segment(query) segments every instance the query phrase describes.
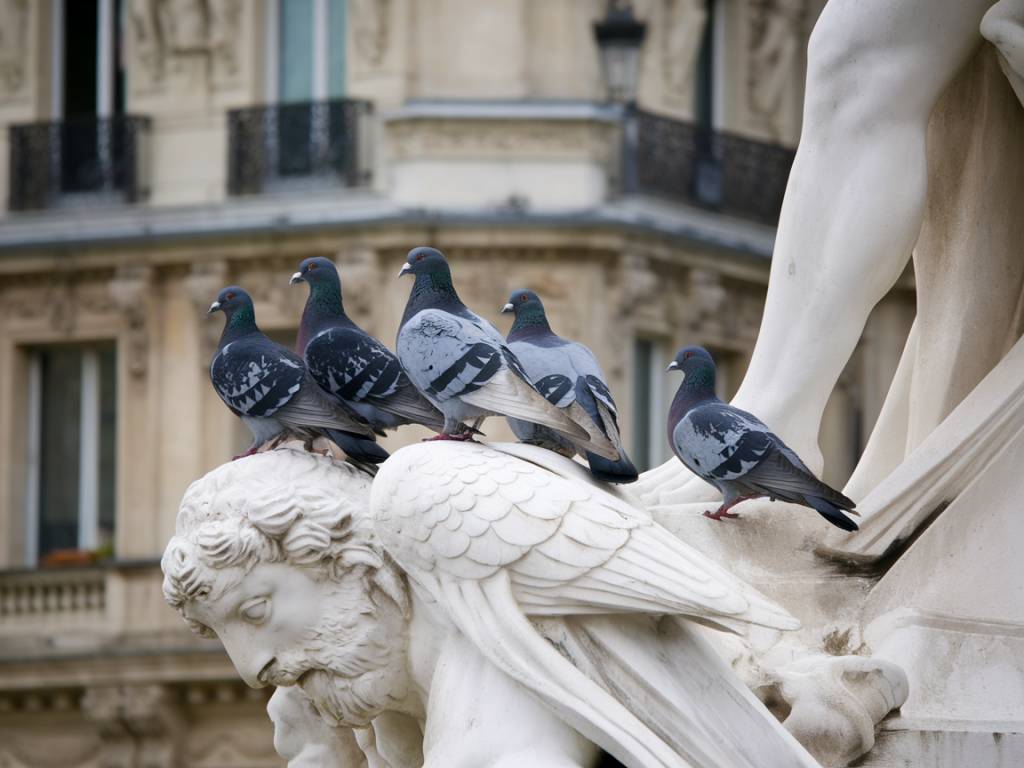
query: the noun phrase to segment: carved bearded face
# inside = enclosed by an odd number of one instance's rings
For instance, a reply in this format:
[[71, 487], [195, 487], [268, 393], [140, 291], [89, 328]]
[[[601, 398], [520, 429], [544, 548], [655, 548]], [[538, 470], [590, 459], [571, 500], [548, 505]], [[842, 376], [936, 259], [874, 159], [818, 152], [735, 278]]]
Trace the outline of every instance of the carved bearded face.
[[338, 582], [316, 580], [308, 570], [281, 563], [260, 563], [245, 574], [236, 569], [222, 575], [238, 584], [212, 599], [191, 601], [182, 608], [186, 618], [210, 629], [221, 641], [240, 675], [252, 687], [299, 685], [326, 721], [359, 728], [405, 697], [407, 683], [404, 659], [405, 620], [395, 611], [374, 605], [358, 574], [347, 574]]
[[[165, 595], [196, 631], [217, 635], [241, 676], [251, 687], [299, 685], [325, 720], [334, 725], [365, 726], [377, 715], [404, 699], [407, 691], [405, 602], [402, 581], [360, 519], [368, 499], [350, 483], [339, 488], [337, 470], [319, 463], [296, 484], [296, 474], [309, 464], [293, 451], [273, 451], [220, 468], [192, 486], [182, 504], [177, 533], [164, 555]], [[346, 511], [338, 512], [340, 488], [348, 492]], [[319, 491], [309, 483], [321, 480]]]

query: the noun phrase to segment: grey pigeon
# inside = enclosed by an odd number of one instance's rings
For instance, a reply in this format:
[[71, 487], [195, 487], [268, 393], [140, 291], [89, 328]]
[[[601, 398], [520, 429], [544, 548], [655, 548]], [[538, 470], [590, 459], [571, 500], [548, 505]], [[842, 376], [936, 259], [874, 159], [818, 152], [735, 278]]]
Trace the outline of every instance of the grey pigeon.
[[307, 440], [325, 434], [344, 450], [353, 463], [362, 466], [379, 463], [388, 457], [387, 452], [375, 443], [371, 428], [326, 399], [308, 375], [302, 360], [289, 350], [268, 338], [256, 325], [252, 299], [241, 287], [231, 286], [221, 290], [208, 312], [222, 311], [226, 318], [224, 329], [210, 367], [210, 378], [216, 392], [228, 408], [243, 421], [253, 434], [254, 441], [245, 455], [249, 455], [269, 441], [283, 439], [289, 432]]
[[[571, 441], [548, 428], [514, 419], [508, 419], [513, 431], [520, 440], [541, 445], [571, 456], [578, 453], [586, 457], [592, 474], [598, 479], [615, 483], [631, 483], [637, 479], [638, 473], [623, 449], [619, 432], [617, 409], [598, 363], [590, 349], [579, 343], [562, 338], [552, 331], [541, 300], [534, 291], [520, 289], [512, 293], [502, 312], [513, 312], [515, 318], [506, 341], [539, 391], [555, 406], [565, 411], [591, 435], [587, 442]], [[618, 454], [618, 460], [612, 461], [594, 453], [592, 443], [609, 444]]]
[[717, 511], [704, 514], [716, 520], [738, 516], [727, 511], [741, 500], [768, 497], [813, 508], [830, 523], [846, 531], [854, 531], [859, 528], [843, 511], [856, 514], [853, 501], [816, 478], [795, 453], [761, 421], [751, 414], [722, 402], [715, 394], [715, 364], [710, 354], [701, 347], [689, 346], [681, 350], [667, 369], [681, 371], [684, 378], [670, 407], [668, 418], [668, 437], [672, 449], [685, 466], [723, 493], [723, 503]]
[[422, 396], [409, 380], [396, 355], [352, 321], [344, 310], [339, 274], [333, 262], [326, 258], [314, 257], [303, 261], [291, 279], [292, 284], [307, 282], [309, 293], [299, 328], [297, 350], [301, 352], [311, 377], [330, 398], [357, 414], [378, 432], [406, 424], [421, 424], [439, 432], [443, 429], [443, 415]]
[[572, 439], [587, 440], [587, 432], [552, 405], [538, 392], [496, 328], [469, 310], [459, 298], [453, 285], [450, 268], [443, 254], [435, 249], [422, 247], [411, 250], [399, 275], [412, 274], [415, 279], [398, 333], [397, 350], [399, 358], [414, 386], [444, 414], [445, 424], [440, 439], [469, 440], [485, 416], [493, 415], [511, 417], [548, 427]]

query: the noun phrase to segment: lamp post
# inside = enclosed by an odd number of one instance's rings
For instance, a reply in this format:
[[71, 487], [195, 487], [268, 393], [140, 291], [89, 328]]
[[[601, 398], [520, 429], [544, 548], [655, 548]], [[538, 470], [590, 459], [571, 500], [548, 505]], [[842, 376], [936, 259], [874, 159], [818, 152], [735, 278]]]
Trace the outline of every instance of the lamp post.
[[636, 96], [640, 53], [646, 34], [646, 23], [635, 18], [631, 3], [626, 0], [609, 0], [605, 16], [594, 24], [594, 32], [600, 55], [602, 71], [607, 89], [608, 101], [620, 105], [622, 112], [622, 191], [633, 192], [637, 189], [636, 157], [638, 134], [636, 110]]

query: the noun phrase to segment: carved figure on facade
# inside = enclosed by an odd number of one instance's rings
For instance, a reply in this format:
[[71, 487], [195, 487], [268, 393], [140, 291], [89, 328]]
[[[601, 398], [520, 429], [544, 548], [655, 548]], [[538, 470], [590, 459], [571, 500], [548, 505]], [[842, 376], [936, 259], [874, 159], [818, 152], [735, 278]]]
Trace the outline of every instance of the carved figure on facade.
[[663, 23], [659, 24], [661, 67], [666, 99], [669, 103], [682, 108], [688, 108], [692, 102], [694, 76], [702, 38], [708, 19], [708, 9], [706, 0], [662, 0]]
[[136, 91], [145, 92], [160, 87], [169, 74], [187, 74], [198, 66], [215, 85], [229, 83], [237, 76], [239, 69], [238, 32], [244, 8], [240, 0], [131, 0], [130, 11], [133, 58], [139, 65], [135, 70], [133, 83]]
[[805, 39], [804, 24], [807, 13], [807, 0], [758, 0], [748, 9], [750, 42], [747, 64], [747, 104], [752, 114], [763, 127], [768, 129], [774, 140], [784, 139], [784, 113], [787, 96], [794, 92], [794, 85], [799, 73], [801, 51]]
[[29, 19], [29, 9], [28, 0], [0, 0], [0, 94], [9, 99], [26, 92], [26, 86], [30, 72], [28, 23]]
[[350, 7], [353, 31], [351, 38], [355, 45], [357, 66], [370, 70], [378, 68], [382, 63], [387, 53], [390, 41], [390, 22], [391, 0], [352, 0]]

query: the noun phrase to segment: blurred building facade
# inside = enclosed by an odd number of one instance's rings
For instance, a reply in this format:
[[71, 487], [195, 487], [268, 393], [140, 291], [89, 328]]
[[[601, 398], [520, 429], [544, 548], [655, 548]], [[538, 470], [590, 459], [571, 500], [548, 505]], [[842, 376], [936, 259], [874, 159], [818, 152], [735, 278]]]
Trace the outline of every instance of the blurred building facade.
[[[370, 332], [392, 344], [409, 286], [394, 278], [409, 247], [429, 243], [447, 252], [466, 303], [505, 329], [498, 310], [515, 287], [539, 290], [557, 331], [592, 346], [621, 405], [626, 440], [639, 466], [654, 466], [669, 456], [662, 426], [672, 383], [662, 374], [675, 349], [686, 342], [707, 345], [720, 360], [724, 396], [737, 388], [759, 328], [777, 215], [799, 130], [807, 41], [823, 0], [636, 0], [631, 10], [645, 25], [632, 98], [608, 99], [620, 73], [603, 66], [594, 24], [611, 20], [624, 4], [574, 0], [0, 0], [0, 528], [0, 766], [276, 766], [263, 692], [244, 689], [217, 643], [194, 639], [161, 599], [158, 561], [186, 484], [239, 451], [248, 438], [208, 385], [207, 367], [222, 325], [205, 314], [220, 287], [237, 282], [253, 293], [260, 327], [290, 345], [306, 293], [287, 282], [301, 258], [324, 254], [340, 264], [347, 311]], [[835, 483], [851, 468], [880, 407], [915, 309], [906, 285], [879, 305], [829, 407], [821, 442]], [[392, 449], [424, 434], [408, 428], [385, 443]], [[509, 435], [491, 419], [490, 436]]]

